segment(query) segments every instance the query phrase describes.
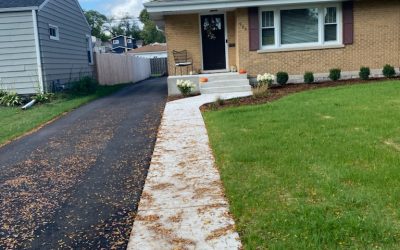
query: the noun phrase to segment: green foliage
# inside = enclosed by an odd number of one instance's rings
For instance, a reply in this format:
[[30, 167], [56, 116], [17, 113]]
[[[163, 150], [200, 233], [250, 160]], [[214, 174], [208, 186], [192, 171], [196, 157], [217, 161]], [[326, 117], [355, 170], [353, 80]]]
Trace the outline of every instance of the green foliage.
[[391, 78], [395, 77], [396, 73], [394, 67], [388, 64], [386, 65], [385, 65], [382, 72], [385, 77], [387, 78]]
[[277, 83], [281, 84], [279, 85], [284, 85], [288, 82], [289, 78], [289, 76], [287, 72], [278, 72], [277, 75]]
[[86, 76], [88, 77], [83, 77], [78, 81], [71, 83], [71, 91], [74, 93], [72, 94], [81, 95], [86, 95], [95, 92], [98, 87], [98, 82], [94, 79], [90, 77]]
[[305, 83], [309, 84], [314, 83], [315, 80], [313, 72], [305, 72], [304, 77], [304, 83]]
[[139, 19], [143, 24], [148, 22], [151, 21], [150, 16], [146, 9], [143, 9], [140, 14], [139, 17]]
[[332, 81], [336, 81], [340, 79], [341, 77], [341, 69], [337, 68], [333, 68], [335, 69], [331, 69], [330, 72], [329, 77]]
[[369, 67], [361, 67], [360, 70], [359, 75], [360, 79], [364, 80], [368, 80], [370, 76], [371, 72]]
[[140, 33], [141, 31], [136, 20], [132, 17], [130, 15], [126, 14], [125, 16], [120, 19], [117, 19], [113, 17], [108, 19], [108, 24], [107, 29], [112, 35], [113, 36], [117, 36], [122, 35], [138, 39], [140, 38]]
[[149, 44], [157, 42], [160, 43], [164, 43], [166, 40], [163, 32], [157, 28], [156, 24], [151, 20], [148, 13], [146, 9], [144, 9], [140, 14], [140, 18], [139, 16], [140, 21], [144, 24], [143, 29], [140, 34], [144, 44]]
[[99, 12], [94, 10], [90, 10], [84, 12], [86, 18], [92, 30], [92, 35], [96, 37], [101, 39], [103, 41], [107, 41], [111, 38], [105, 33], [106, 30], [105, 25], [108, 21], [107, 17]]
[[42, 104], [51, 102], [55, 97], [56, 96], [52, 93], [38, 93], [32, 98], [35, 99], [37, 103]]
[[136, 20], [131, 16], [127, 14], [123, 18], [107, 17], [98, 11], [92, 10], [85, 11], [85, 15], [88, 22], [92, 29], [92, 35], [99, 38], [103, 41], [107, 41], [111, 38], [107, 33], [109, 32], [112, 36], [116, 36], [121, 35], [128, 36], [137, 39], [137, 40], [142, 39], [145, 44], [149, 44], [157, 42], [160, 43], [164, 43], [166, 40], [163, 32], [157, 28], [156, 24], [151, 20], [147, 10], [144, 9], [140, 14], [139, 19], [143, 24], [143, 29], [141, 30]]
[[12, 107], [20, 105], [22, 102], [21, 97], [15, 92], [9, 92], [7, 93], [3, 92], [1, 97], [0, 98], [0, 105], [6, 106], [8, 107]]

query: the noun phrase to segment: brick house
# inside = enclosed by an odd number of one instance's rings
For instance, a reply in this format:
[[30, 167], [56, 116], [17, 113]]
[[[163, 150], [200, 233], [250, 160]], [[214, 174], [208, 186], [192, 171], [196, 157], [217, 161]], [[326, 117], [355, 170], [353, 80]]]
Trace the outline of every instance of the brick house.
[[399, 67], [400, 63], [400, 0], [368, 0], [342, 1], [320, 0], [200, 0], [157, 0], [146, 3], [145, 6], [153, 19], [164, 25], [168, 46], [170, 74], [174, 73], [174, 60], [172, 54], [172, 50], [187, 50], [192, 58], [196, 71], [207, 72], [229, 71], [232, 65], [239, 69], [245, 69], [251, 77], [267, 72], [274, 73], [281, 71], [288, 72], [292, 82], [301, 81], [305, 71], [313, 71], [321, 79], [327, 76], [330, 68], [342, 68], [344, 78], [357, 77], [360, 66], [368, 66], [377, 77], [380, 73], [383, 65], [390, 64]]

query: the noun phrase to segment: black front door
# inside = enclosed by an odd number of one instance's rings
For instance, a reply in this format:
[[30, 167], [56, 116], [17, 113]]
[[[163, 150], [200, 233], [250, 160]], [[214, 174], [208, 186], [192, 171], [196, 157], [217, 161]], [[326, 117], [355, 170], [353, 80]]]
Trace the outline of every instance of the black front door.
[[203, 70], [217, 70], [226, 69], [226, 56], [225, 25], [224, 14], [218, 14], [216, 15], [205, 15], [201, 16], [201, 27], [202, 43], [203, 65]]

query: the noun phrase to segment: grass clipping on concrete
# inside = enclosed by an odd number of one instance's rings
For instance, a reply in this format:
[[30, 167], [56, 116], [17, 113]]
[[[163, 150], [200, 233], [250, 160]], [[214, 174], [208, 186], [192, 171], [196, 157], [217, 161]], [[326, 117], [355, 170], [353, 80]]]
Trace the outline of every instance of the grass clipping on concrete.
[[84, 104], [93, 100], [110, 94], [127, 85], [116, 85], [114, 86], [99, 86], [96, 91], [92, 94], [82, 96], [76, 95], [61, 95], [55, 100], [47, 104], [35, 105], [30, 109], [25, 111], [18, 107], [4, 107], [0, 106], [0, 146], [5, 143], [18, 137], [58, 117], [64, 113], [72, 110]]
[[206, 112], [204, 114], [212, 146], [230, 204], [230, 208], [236, 220], [242, 241], [246, 249], [331, 249], [341, 248], [368, 249], [374, 248], [391, 249], [400, 249], [400, 125], [400, 81], [389, 81], [374, 84], [346, 86], [309, 91], [291, 95], [272, 103], [254, 106], [246, 106]]

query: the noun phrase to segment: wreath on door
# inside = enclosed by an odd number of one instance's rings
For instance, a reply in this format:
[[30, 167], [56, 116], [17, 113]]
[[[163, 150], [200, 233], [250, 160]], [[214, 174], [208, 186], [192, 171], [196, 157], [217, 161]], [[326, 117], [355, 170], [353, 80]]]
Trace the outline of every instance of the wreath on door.
[[206, 31], [207, 35], [207, 37], [211, 40], [215, 40], [216, 38], [215, 31], [220, 30], [222, 29], [222, 25], [221, 18], [219, 17], [211, 17], [209, 18], [205, 18], [203, 26], [204, 31]]

